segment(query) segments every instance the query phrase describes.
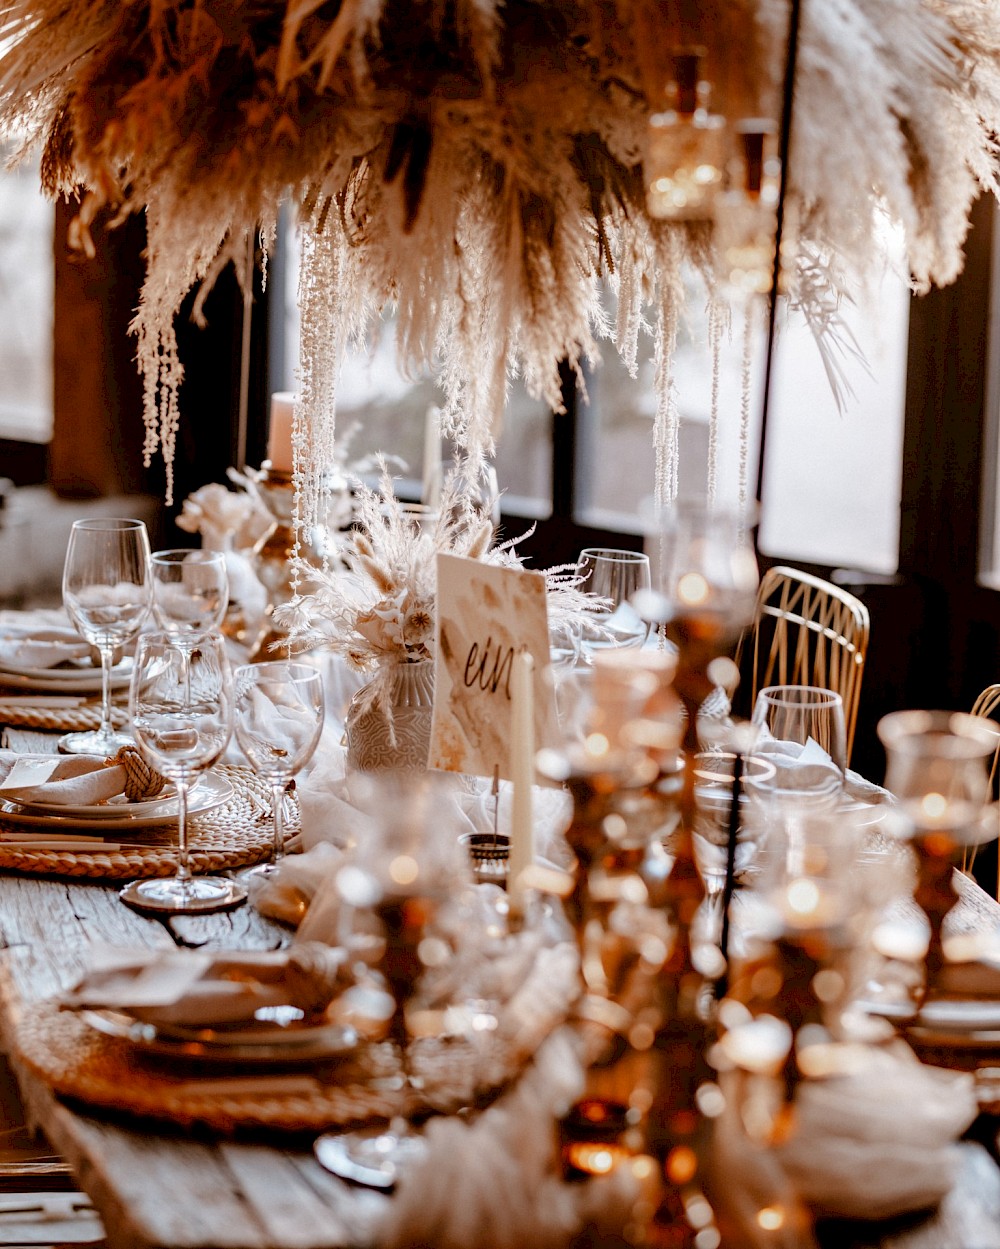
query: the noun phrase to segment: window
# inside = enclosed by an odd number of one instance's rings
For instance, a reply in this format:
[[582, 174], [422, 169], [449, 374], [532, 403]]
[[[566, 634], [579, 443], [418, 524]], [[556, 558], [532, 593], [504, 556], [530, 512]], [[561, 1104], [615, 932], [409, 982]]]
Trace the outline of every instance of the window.
[[0, 338], [0, 438], [43, 443], [50, 439], [52, 426], [52, 336], [53, 272], [52, 250], [53, 206], [41, 196], [37, 166], [27, 165], [10, 172], [2, 168], [6, 153], [0, 147], [0, 324], [5, 328]]

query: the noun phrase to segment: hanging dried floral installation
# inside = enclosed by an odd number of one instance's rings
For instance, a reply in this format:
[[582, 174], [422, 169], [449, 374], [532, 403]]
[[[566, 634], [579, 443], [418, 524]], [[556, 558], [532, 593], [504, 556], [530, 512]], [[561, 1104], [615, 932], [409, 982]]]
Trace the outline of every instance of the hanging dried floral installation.
[[[301, 298], [307, 348], [297, 452], [306, 478], [314, 478], [330, 453], [338, 354], [393, 306], [400, 353], [407, 366], [433, 366], [446, 395], [445, 424], [474, 461], [492, 448], [511, 376], [520, 371], [532, 393], [560, 408], [559, 362], [579, 368], [607, 337], [632, 364], [641, 326], [655, 326], [658, 388], [657, 463], [663, 492], [676, 489], [676, 418], [670, 357], [681, 295], [680, 265], [692, 263], [723, 296], [760, 284], [771, 226], [766, 146], [777, 118], [788, 24], [786, 0], [188, 0], [0, 0], [0, 127], [43, 149], [43, 185], [54, 195], [85, 188], [74, 239], [84, 249], [97, 211], [146, 212], [149, 268], [134, 328], [145, 386], [147, 448], [172, 455], [180, 371], [172, 320], [190, 288], [205, 290], [229, 260], [245, 283], [249, 241], [274, 238], [279, 204], [294, 204], [307, 243]], [[803, 307], [821, 341], [835, 332], [837, 294], [876, 258], [875, 215], [883, 210], [903, 226], [914, 287], [951, 281], [960, 270], [970, 204], [981, 187], [997, 192], [997, 135], [1000, 131], [1000, 0], [804, 0], [787, 209], [796, 251], [787, 276], [788, 300]], [[617, 312], [609, 319], [599, 298], [604, 282], [617, 294]]]

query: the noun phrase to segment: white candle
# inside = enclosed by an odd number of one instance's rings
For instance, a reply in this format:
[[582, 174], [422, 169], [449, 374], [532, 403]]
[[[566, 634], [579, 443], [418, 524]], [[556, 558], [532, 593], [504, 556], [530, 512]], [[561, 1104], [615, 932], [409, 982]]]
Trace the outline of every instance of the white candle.
[[511, 777], [513, 785], [508, 872], [508, 894], [511, 911], [519, 916], [523, 911], [524, 886], [520, 879], [522, 872], [534, 862], [534, 841], [532, 811], [532, 786], [534, 778], [534, 735], [533, 658], [523, 650], [514, 659], [511, 678]]
[[436, 510], [440, 502], [441, 484], [441, 447], [440, 412], [438, 408], [432, 405], [428, 409], [426, 414], [423, 453], [422, 504]]
[[271, 395], [270, 415], [267, 457], [273, 470], [278, 472], [291, 473], [293, 469], [293, 447], [292, 442], [294, 409], [297, 397], [289, 392], [277, 392]]

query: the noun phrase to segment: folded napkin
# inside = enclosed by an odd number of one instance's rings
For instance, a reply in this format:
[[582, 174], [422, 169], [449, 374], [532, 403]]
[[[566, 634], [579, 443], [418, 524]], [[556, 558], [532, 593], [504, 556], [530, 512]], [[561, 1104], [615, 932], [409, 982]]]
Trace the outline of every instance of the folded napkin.
[[0, 665], [12, 668], [51, 668], [70, 661], [92, 658], [94, 653], [91, 647], [72, 626], [62, 611], [53, 609], [33, 612], [0, 612]]
[[146, 765], [136, 749], [126, 747], [111, 761], [99, 756], [20, 755], [10, 750], [0, 750], [0, 799], [71, 806], [90, 806], [117, 800], [123, 803], [151, 798], [162, 792], [165, 780]]
[[573, 1043], [564, 1029], [546, 1039], [523, 1076], [490, 1108], [477, 1117], [439, 1116], [429, 1121], [424, 1132], [426, 1147], [402, 1173], [393, 1201], [386, 1205], [385, 1220], [376, 1238], [390, 1249], [461, 1249], [472, 1244], [481, 1249], [562, 1249], [583, 1233], [588, 1244], [621, 1243], [620, 1229], [629, 1220], [639, 1189], [628, 1168], [620, 1168], [610, 1176], [584, 1184], [563, 1183], [556, 1153], [557, 1141], [552, 1122], [582, 1093], [582, 1075]]
[[777, 1153], [785, 1171], [804, 1200], [814, 1209], [838, 1217], [883, 1218], [934, 1207], [953, 1186], [958, 1158], [955, 1143], [978, 1115], [973, 1076], [921, 1064], [902, 1041], [889, 1047], [867, 1049], [864, 1064], [848, 1075], [802, 1081], [796, 1097], [796, 1131]]
[[90, 968], [76, 985], [58, 998], [62, 1009], [118, 1009], [148, 1023], [190, 1027], [224, 1026], [248, 1022], [263, 1007], [291, 1006], [310, 1016], [320, 1015], [349, 981], [345, 952], [316, 942], [299, 942], [285, 951], [233, 952], [222, 956], [195, 950], [133, 951], [110, 947], [97, 947]]
[[[310, 772], [297, 784], [303, 845], [306, 849], [324, 840], [343, 847], [363, 840], [373, 829], [377, 817], [365, 808], [357, 793], [368, 787], [365, 777], [347, 773], [345, 748], [331, 745], [319, 754]], [[481, 777], [455, 776], [455, 787], [448, 796], [452, 808], [441, 817], [455, 826], [456, 835], [493, 832], [495, 820], [502, 833], [510, 827], [513, 786], [505, 781], [500, 782], [498, 800], [493, 797], [490, 780]], [[567, 851], [562, 836], [571, 819], [572, 805], [568, 792], [548, 786], [533, 786], [533, 804], [536, 857], [563, 866], [567, 864]]]
[[[958, 1140], [978, 1114], [972, 1075], [924, 1066], [902, 1041], [885, 1046], [840, 1046], [840, 1074], [805, 1079], [797, 1086], [789, 1138], [774, 1146], [746, 1134], [750, 1119], [740, 1112], [745, 1103], [743, 1075], [725, 1071], [719, 1080], [726, 1096], [723, 1113], [713, 1121], [711, 1149], [706, 1171], [707, 1191], [726, 1244], [751, 1249], [815, 1249], [810, 1214], [853, 1219], [883, 1219], [934, 1208], [953, 1187], [961, 1154]], [[782, 1208], [786, 1214], [782, 1229], [762, 1231], [757, 1216], [763, 1207]]]

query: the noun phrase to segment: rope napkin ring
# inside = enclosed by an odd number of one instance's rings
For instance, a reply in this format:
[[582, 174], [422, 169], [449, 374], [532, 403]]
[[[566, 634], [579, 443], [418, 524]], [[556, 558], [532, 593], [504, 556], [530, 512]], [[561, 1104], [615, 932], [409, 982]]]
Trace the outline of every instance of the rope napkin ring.
[[122, 766], [125, 772], [124, 795], [130, 801], [135, 802], [153, 798], [162, 791], [167, 782], [165, 777], [150, 767], [136, 747], [131, 745], [123, 745], [115, 755], [104, 760], [104, 767]]

